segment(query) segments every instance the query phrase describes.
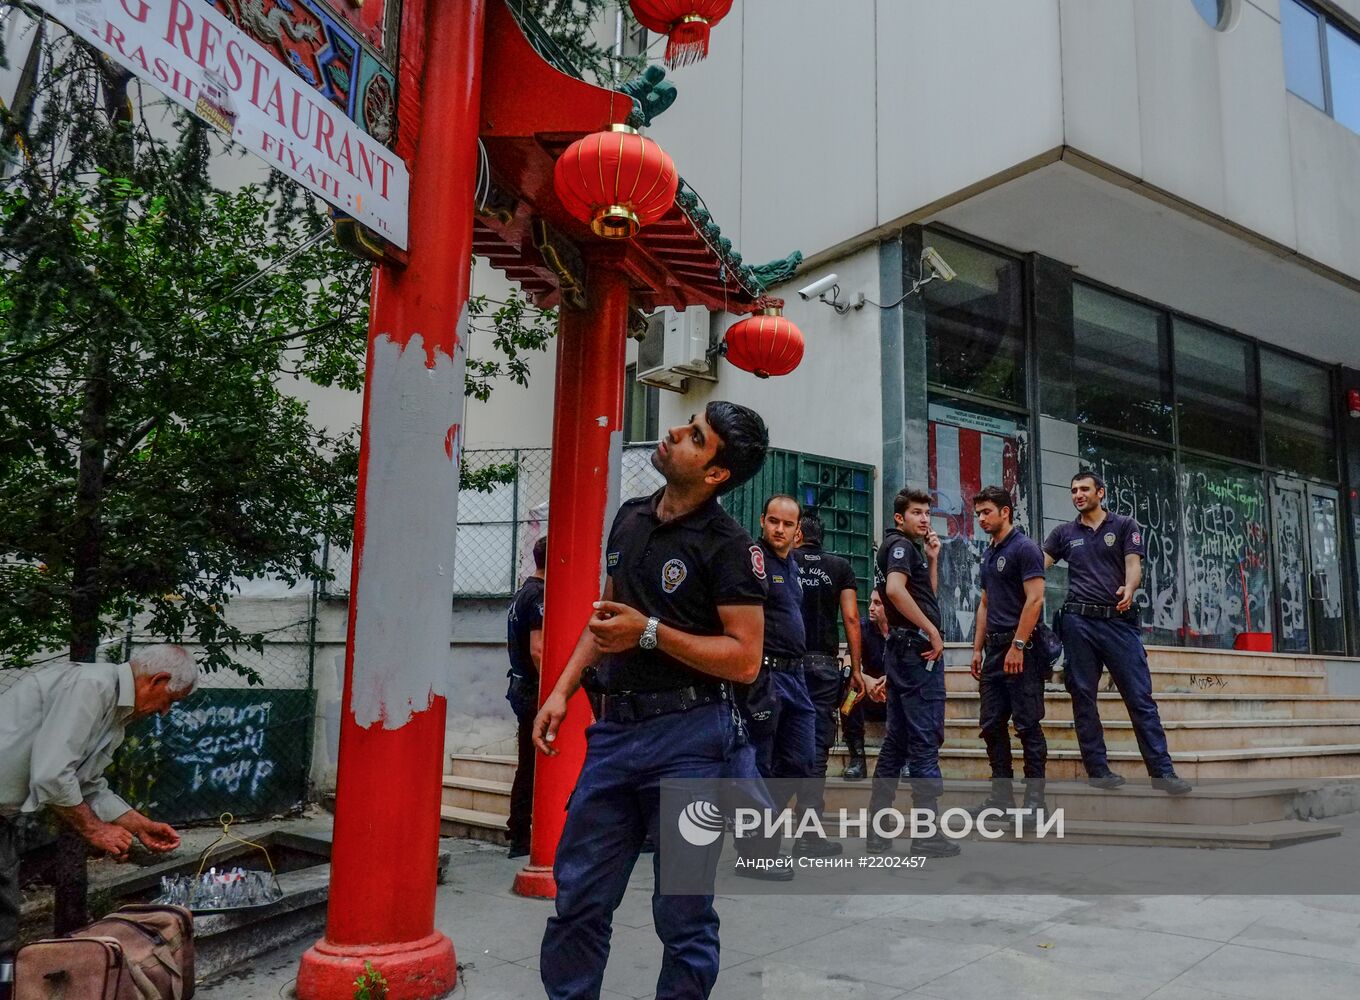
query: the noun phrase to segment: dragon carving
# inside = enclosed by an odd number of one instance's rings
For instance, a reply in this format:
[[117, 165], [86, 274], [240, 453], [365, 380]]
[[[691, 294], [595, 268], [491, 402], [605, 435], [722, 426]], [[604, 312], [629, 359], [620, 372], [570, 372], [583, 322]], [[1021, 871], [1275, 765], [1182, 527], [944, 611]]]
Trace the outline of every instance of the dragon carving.
[[265, 13], [265, 0], [222, 0], [231, 10], [237, 23], [250, 33], [263, 40], [281, 43], [285, 34], [294, 42], [315, 42], [318, 38], [318, 27], [313, 24], [296, 24], [286, 7], [276, 6]]

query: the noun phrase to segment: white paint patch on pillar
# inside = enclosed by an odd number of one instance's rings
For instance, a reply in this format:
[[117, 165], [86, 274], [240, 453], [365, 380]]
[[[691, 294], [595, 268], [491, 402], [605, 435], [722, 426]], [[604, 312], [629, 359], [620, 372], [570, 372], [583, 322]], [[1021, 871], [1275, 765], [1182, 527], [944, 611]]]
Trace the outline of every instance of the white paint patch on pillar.
[[364, 728], [380, 721], [386, 729], [399, 729], [446, 691], [450, 667], [453, 575], [468, 316], [465, 304], [458, 325], [458, 346], [453, 357], [436, 351], [434, 368], [428, 367], [422, 335], [414, 334], [404, 350], [386, 334], [374, 342], [370, 382], [364, 536], [357, 581], [351, 707], [356, 723]]
[[602, 593], [607, 571], [605, 551], [613, 521], [620, 505], [621, 481], [623, 458], [623, 436], [622, 429], [611, 431], [609, 442], [609, 452], [606, 482], [606, 498], [601, 535], [601, 553], [599, 585]]

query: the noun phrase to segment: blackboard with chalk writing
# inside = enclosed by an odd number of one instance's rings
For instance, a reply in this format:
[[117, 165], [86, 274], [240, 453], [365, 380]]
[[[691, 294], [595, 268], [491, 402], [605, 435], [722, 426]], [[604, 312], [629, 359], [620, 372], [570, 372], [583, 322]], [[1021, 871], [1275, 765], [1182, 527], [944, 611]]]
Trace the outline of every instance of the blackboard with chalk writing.
[[248, 689], [203, 689], [173, 707], [169, 715], [142, 720], [130, 726], [110, 773], [110, 784], [135, 807], [158, 820], [175, 823], [216, 818], [225, 811], [241, 818], [266, 816], [294, 809], [305, 801], [310, 764], [315, 692], [303, 689]]

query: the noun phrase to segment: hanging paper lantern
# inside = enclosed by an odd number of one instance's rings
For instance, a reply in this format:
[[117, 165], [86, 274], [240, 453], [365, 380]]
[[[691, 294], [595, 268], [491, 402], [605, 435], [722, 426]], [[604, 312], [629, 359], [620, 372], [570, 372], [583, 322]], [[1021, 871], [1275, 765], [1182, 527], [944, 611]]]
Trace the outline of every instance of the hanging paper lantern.
[[595, 234], [605, 239], [627, 239], [636, 234], [639, 229], [660, 219], [673, 206], [678, 184], [678, 177], [672, 160], [659, 146], [629, 126], [615, 124], [605, 131], [586, 136], [569, 146], [555, 164], [554, 185], [560, 201], [570, 214], [589, 225]]
[[666, 64], [671, 67], [688, 65], [703, 59], [708, 55], [710, 28], [729, 13], [733, 0], [631, 0], [631, 8], [638, 22], [650, 31], [667, 35]]
[[761, 378], [786, 375], [798, 366], [803, 356], [805, 343], [801, 330], [789, 320], [783, 317], [780, 307], [766, 307], [762, 314], [751, 316], [734, 324], [726, 333], [724, 343], [726, 357], [732, 364]]

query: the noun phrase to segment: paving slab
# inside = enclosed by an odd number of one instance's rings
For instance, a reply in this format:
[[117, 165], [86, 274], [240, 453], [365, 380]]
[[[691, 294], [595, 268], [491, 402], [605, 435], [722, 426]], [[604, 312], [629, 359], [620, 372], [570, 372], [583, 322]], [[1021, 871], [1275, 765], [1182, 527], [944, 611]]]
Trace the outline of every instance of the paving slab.
[[1221, 991], [1250, 1000], [1277, 1000], [1281, 997], [1300, 997], [1316, 1000], [1323, 998], [1354, 998], [1360, 990], [1360, 968], [1354, 963], [1285, 954], [1281, 952], [1228, 944], [1176, 979], [1174, 985]]

